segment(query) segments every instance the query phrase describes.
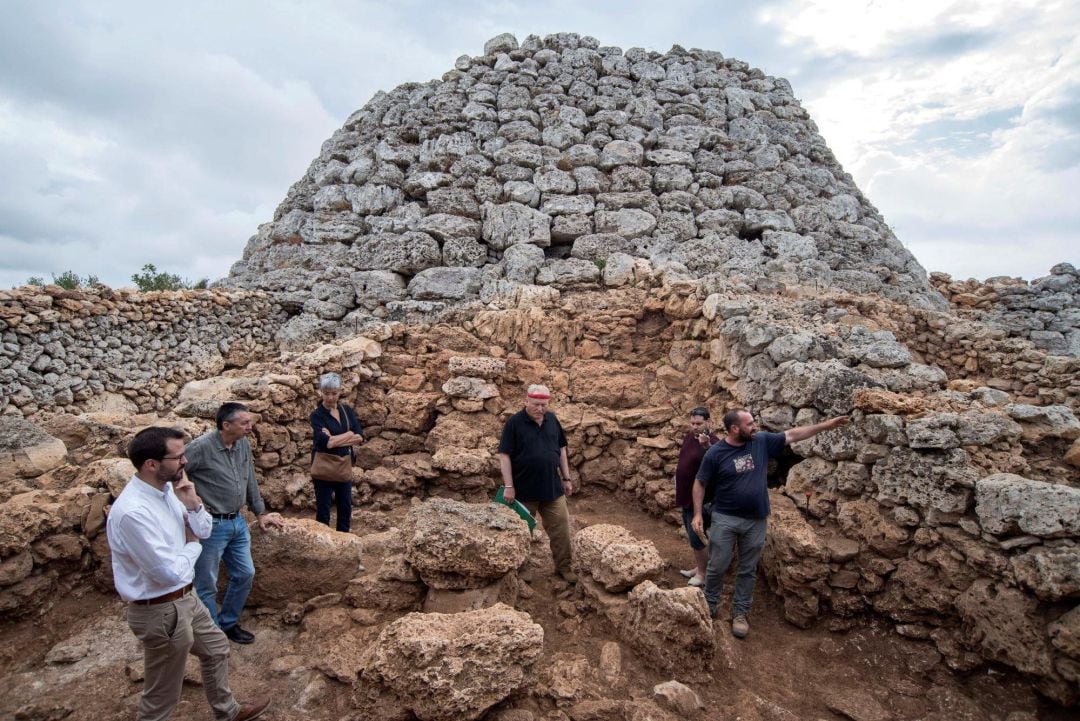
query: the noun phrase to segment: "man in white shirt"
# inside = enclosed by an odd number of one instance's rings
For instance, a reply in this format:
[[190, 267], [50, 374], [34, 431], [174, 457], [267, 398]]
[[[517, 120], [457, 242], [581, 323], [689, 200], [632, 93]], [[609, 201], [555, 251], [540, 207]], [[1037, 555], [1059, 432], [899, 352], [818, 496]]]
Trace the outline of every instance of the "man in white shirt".
[[128, 455], [136, 471], [110, 510], [107, 525], [115, 587], [128, 606], [127, 619], [130, 628], [143, 645], [145, 682], [136, 717], [138, 721], [162, 721], [167, 720], [180, 699], [187, 655], [192, 652], [200, 659], [204, 690], [217, 721], [249, 721], [263, 714], [269, 704], [268, 698], [241, 705], [235, 699], [228, 685], [229, 641], [213, 621], [204, 605], [192, 589], [195, 562], [202, 550], [198, 539], [210, 536], [212, 520], [185, 474], [184, 432], [171, 428], [151, 427], [139, 432], [129, 446]]

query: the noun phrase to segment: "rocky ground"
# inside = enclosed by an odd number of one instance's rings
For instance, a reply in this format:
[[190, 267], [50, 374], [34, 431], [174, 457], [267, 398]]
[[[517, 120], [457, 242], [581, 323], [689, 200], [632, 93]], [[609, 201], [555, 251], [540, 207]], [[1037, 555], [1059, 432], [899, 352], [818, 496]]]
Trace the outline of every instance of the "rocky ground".
[[[760, 586], [748, 640], [735, 640], [722, 620], [711, 630], [718, 652], [711, 672], [702, 656], [671, 673], [659, 672], [627, 643], [586, 594], [554, 577], [546, 547], [533, 543], [516, 606], [543, 629], [542, 651], [537, 661], [536, 682], [493, 707], [481, 718], [520, 721], [532, 719], [700, 718], [781, 720], [846, 718], [861, 721], [913, 719], [958, 719], [1016, 721], [1069, 718], [1068, 712], [1039, 699], [1029, 686], [1005, 670], [991, 669], [960, 678], [942, 668], [927, 645], [909, 641], [874, 623], [835, 633], [823, 624], [803, 630], [784, 622], [781, 602]], [[0, 684], [0, 716], [27, 721], [128, 718], [139, 695], [139, 648], [123, 620], [123, 604], [113, 595], [85, 585], [63, 596], [47, 614], [5, 627]], [[354, 718], [353, 684], [343, 682], [341, 668], [356, 665], [387, 620], [404, 612], [362, 615], [337, 596], [321, 608], [309, 608], [299, 623], [285, 613], [255, 608], [244, 624], [258, 634], [253, 646], [233, 646], [232, 686], [241, 699], [266, 692], [275, 699], [268, 720]], [[659, 580], [659, 587], [683, 587], [676, 569], [689, 561], [688, 549], [674, 526], [596, 493], [572, 501], [575, 527], [615, 523], [641, 539], [649, 539], [668, 563]], [[199, 685], [197, 668], [192, 664], [176, 718], [211, 718]], [[406, 508], [402, 506], [386, 514], [379, 527], [402, 521]], [[375, 535], [370, 520], [356, 524], [358, 535]], [[368, 574], [378, 573], [380, 558], [367, 557]], [[660, 686], [674, 679], [689, 689], [674, 691]], [[276, 575], [267, 563], [259, 568], [264, 581]]]

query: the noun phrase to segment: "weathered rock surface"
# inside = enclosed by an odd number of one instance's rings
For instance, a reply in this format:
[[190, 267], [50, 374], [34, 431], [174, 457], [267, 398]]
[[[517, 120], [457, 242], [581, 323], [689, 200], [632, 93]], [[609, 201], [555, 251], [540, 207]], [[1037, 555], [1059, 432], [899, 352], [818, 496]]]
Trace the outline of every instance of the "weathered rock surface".
[[480, 588], [489, 584], [522, 565], [528, 556], [530, 545], [528, 526], [508, 507], [496, 503], [472, 504], [447, 499], [433, 498], [417, 504], [410, 510], [404, 531], [406, 558], [428, 587], [446, 589]]
[[1019, 532], [1042, 537], [1075, 536], [1080, 534], [1080, 489], [1058, 484], [1050, 484], [1025, 478], [1012, 474], [995, 474], [977, 481], [975, 489], [976, 502], [975, 510], [983, 529], [990, 533], [999, 535]]
[[32, 423], [19, 417], [9, 416], [0, 416], [0, 483], [20, 478], [33, 478], [39, 476], [61, 464], [67, 453], [67, 448], [61, 440], [53, 437]]
[[312, 519], [286, 519], [284, 530], [254, 531], [251, 545], [253, 561], [257, 570], [248, 603], [254, 605], [283, 606], [290, 602], [303, 602], [314, 597], [330, 593], [343, 593], [353, 578], [359, 573], [361, 541], [356, 536], [338, 532]]
[[386, 627], [375, 642], [354, 692], [354, 705], [378, 718], [387, 713], [388, 707], [404, 709], [423, 721], [437, 721], [453, 719], [477, 719], [489, 708], [534, 680], [535, 666], [544, 649], [544, 632], [528, 615], [500, 604], [487, 609], [451, 614], [409, 614]]
[[599, 524], [577, 531], [572, 540], [575, 569], [581, 574], [589, 574], [609, 592], [619, 592], [626, 591], [647, 579], [657, 579], [665, 564], [651, 541], [638, 539], [624, 528], [608, 524]]
[[633, 589], [628, 596], [624, 615], [618, 627], [625, 642], [637, 651], [648, 664], [662, 670], [684, 674], [686, 678], [695, 678], [713, 668], [714, 645], [713, 628], [703, 594], [697, 588], [687, 587], [670, 590], [659, 589], [652, 581], [644, 581]]

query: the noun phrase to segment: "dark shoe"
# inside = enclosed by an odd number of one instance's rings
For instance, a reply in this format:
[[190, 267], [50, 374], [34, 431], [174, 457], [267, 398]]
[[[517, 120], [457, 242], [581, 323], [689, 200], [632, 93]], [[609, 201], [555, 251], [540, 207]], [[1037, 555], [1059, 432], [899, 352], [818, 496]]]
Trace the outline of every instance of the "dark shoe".
[[224, 630], [225, 635], [232, 641], [239, 644], [251, 644], [255, 639], [255, 635], [245, 629], [238, 624]]
[[261, 698], [249, 703], [242, 704], [238, 713], [233, 719], [233, 721], [250, 721], [259, 717], [265, 712], [270, 703], [270, 698]]
[[742, 614], [734, 616], [732, 623], [732, 633], [734, 637], [741, 639], [746, 638], [749, 633], [750, 629], [746, 616]]
[[565, 571], [559, 571], [559, 574], [564, 581], [571, 584], [575, 584], [578, 579], [576, 574], [571, 571], [567, 570]]

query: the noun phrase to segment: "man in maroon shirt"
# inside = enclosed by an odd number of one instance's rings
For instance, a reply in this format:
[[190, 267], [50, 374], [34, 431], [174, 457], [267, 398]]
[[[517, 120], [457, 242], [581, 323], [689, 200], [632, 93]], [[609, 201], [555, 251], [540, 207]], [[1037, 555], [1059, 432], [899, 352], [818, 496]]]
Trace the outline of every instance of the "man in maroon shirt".
[[675, 475], [676, 494], [675, 503], [682, 511], [682, 518], [695, 561], [695, 568], [681, 571], [682, 576], [689, 578], [688, 585], [700, 587], [704, 585], [708, 556], [706, 549], [705, 539], [698, 536], [691, 527], [693, 516], [693, 504], [692, 491], [695, 478], [705, 452], [712, 444], [721, 440], [716, 434], [711, 434], [707, 426], [710, 414], [706, 407], [696, 407], [690, 413], [689, 428], [683, 439]]

